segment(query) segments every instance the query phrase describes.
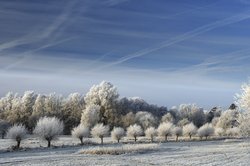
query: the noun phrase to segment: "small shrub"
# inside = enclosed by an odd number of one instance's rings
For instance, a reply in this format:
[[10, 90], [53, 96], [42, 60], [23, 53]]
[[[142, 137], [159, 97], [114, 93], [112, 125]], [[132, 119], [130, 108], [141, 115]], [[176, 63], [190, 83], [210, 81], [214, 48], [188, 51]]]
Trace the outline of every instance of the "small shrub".
[[156, 144], [139, 144], [137, 145], [124, 145], [120, 146], [106, 147], [94, 147], [81, 150], [80, 151], [79, 153], [82, 154], [106, 155], [119, 155], [129, 153], [136, 153], [152, 150], [158, 147], [158, 145]]

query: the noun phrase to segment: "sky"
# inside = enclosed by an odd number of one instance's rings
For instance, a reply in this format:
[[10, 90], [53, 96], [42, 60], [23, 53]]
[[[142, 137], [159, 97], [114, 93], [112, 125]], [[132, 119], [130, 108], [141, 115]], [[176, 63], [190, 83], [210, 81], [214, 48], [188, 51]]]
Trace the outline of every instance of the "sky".
[[92, 85], [98, 84], [103, 80], [109, 81], [117, 87], [121, 97], [140, 97], [151, 103], [169, 107], [183, 103], [195, 103], [207, 109], [217, 106], [228, 107], [234, 100], [234, 95], [240, 91], [241, 84], [248, 81], [250, 73], [250, 1], [246, 0], [141, 0], [47, 0], [0, 0], [0, 96], [4, 96], [9, 91], [21, 93], [27, 90], [32, 90], [38, 93], [49, 93], [54, 92], [64, 95], [74, 92], [86, 93]]

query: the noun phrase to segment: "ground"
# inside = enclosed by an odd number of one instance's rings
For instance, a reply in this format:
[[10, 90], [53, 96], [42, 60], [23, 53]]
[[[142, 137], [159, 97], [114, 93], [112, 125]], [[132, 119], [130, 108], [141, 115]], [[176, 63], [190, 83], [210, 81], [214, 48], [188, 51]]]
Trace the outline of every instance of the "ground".
[[[40, 144], [39, 140], [35, 138], [31, 138], [23, 142], [21, 145], [26, 147], [29, 145], [30, 148], [24, 150], [12, 152], [6, 152], [6, 148], [10, 146], [12, 142], [8, 139], [0, 140], [0, 165], [42, 165], [46, 166], [67, 165], [96, 165], [121, 165], [125, 166], [132, 165], [139, 165], [143, 166], [148, 165], [188, 165], [192, 166], [209, 165], [221, 165], [225, 166], [230, 165], [234, 166], [237, 165], [249, 165], [250, 161], [250, 141], [243, 139], [231, 139], [211, 141], [170, 142], [162, 143], [153, 143], [157, 144], [156, 148], [146, 151], [130, 153], [119, 155], [100, 155], [80, 154], [81, 150], [92, 147], [98, 147], [101, 145], [86, 145], [82, 147], [78, 145], [72, 146], [73, 144], [77, 144], [77, 140], [73, 140], [72, 138], [63, 136], [54, 145], [66, 144], [66, 147], [49, 148], [39, 147], [47, 145], [44, 143]], [[107, 143], [105, 147], [116, 146], [120, 146], [123, 144], [112, 144]], [[112, 142], [109, 138], [105, 142]]]

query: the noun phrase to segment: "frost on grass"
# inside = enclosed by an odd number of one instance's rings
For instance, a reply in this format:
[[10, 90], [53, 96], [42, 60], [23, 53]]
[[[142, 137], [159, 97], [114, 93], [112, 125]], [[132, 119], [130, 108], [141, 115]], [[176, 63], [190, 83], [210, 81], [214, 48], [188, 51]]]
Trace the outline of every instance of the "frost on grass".
[[112, 139], [117, 141], [119, 143], [121, 138], [124, 137], [125, 133], [124, 129], [120, 127], [114, 127], [114, 128], [111, 133], [111, 135]]
[[119, 146], [105, 147], [96, 147], [84, 149], [79, 152], [81, 154], [87, 154], [104, 155], [119, 155], [129, 153], [140, 153], [145, 152], [156, 149], [160, 145], [156, 144], [138, 144], [136, 145], [132, 144], [128, 144], [126, 145]]
[[101, 139], [101, 144], [103, 144], [103, 138], [109, 135], [109, 126], [106, 126], [102, 124], [97, 124], [92, 128], [91, 133], [92, 137], [99, 138]]
[[89, 128], [84, 126], [84, 125], [81, 124], [77, 126], [78, 127], [73, 128], [72, 132], [72, 136], [79, 139], [81, 143], [82, 146], [83, 144], [83, 138], [89, 137]]
[[34, 134], [35, 134], [41, 138], [42, 139], [47, 141], [48, 143], [48, 147], [52, 146], [51, 145], [51, 141], [56, 139], [60, 134], [62, 134], [64, 127], [63, 122], [58, 119], [55, 117], [42, 117], [44, 118], [40, 118], [34, 130]]
[[17, 143], [16, 148], [19, 149], [21, 141], [26, 138], [27, 134], [27, 132], [26, 128], [22, 125], [15, 125], [10, 128], [9, 129], [7, 133], [7, 138], [9, 138], [16, 141]]

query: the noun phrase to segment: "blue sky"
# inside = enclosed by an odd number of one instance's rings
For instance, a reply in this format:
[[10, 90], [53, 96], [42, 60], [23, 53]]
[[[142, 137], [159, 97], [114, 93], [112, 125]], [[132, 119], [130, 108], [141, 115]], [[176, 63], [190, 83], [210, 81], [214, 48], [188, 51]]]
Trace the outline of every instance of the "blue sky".
[[72, 92], [86, 93], [91, 86], [105, 80], [112, 82], [118, 89], [121, 96], [139, 96], [149, 102], [170, 107], [182, 103], [196, 103], [208, 109], [217, 105], [226, 107], [233, 102], [235, 93], [239, 92], [241, 84], [247, 81], [250, 74], [250, 50], [249, 46], [250, 40], [250, 1], [244, 0], [190, 0], [186, 1], [178, 0], [75, 0], [68, 1], [62, 0], [44, 1], [28, 0], [0, 0], [0, 96], [4, 95], [8, 90], [21, 93], [26, 90], [33, 90], [39, 93], [47, 93], [54, 92], [66, 95]]

